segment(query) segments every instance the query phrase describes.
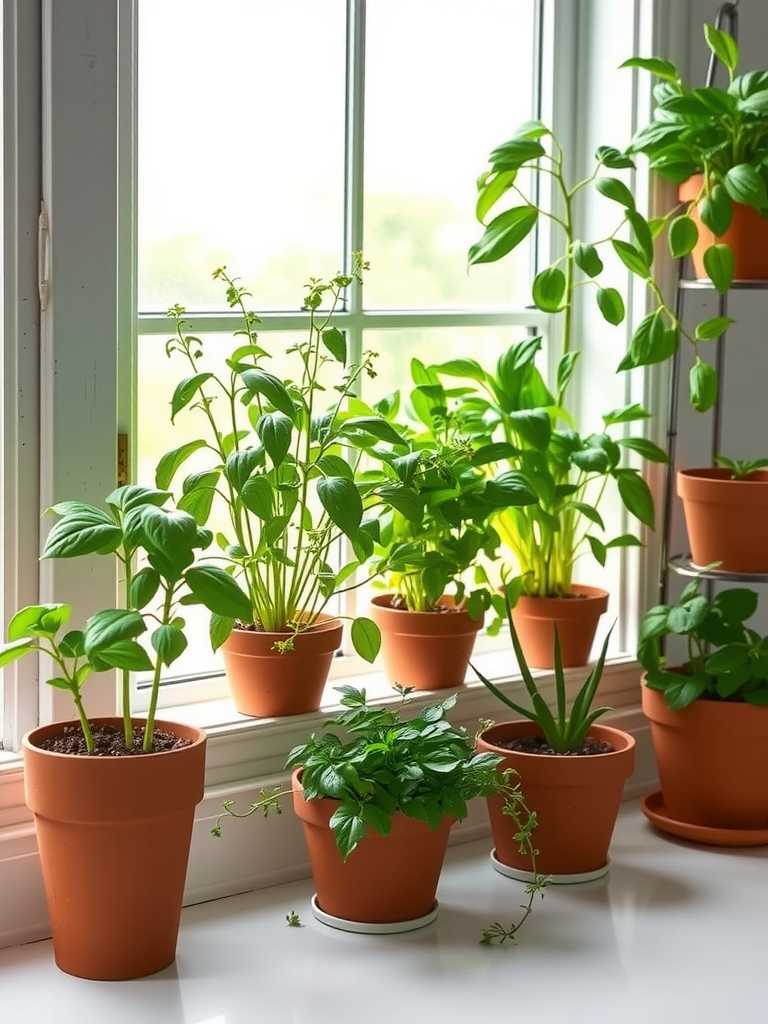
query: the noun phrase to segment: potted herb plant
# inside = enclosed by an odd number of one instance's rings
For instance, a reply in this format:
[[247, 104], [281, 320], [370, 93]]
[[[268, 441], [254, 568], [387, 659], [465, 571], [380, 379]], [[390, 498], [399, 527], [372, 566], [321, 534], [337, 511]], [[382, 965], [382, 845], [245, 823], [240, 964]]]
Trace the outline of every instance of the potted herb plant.
[[638, 130], [627, 151], [647, 155], [652, 171], [680, 187], [681, 206], [669, 212], [660, 225], [667, 229], [670, 248], [675, 258], [691, 254], [697, 278], [709, 278], [721, 292], [727, 290], [733, 280], [768, 279], [768, 108], [768, 71], [751, 71], [738, 76], [739, 52], [736, 41], [727, 33], [705, 23], [704, 36], [710, 52], [724, 68], [728, 78], [727, 86], [692, 87], [685, 84], [675, 63], [659, 57], [633, 57], [621, 67], [640, 68], [657, 78], [652, 122]]
[[[513, 769], [525, 781], [526, 795], [537, 812], [536, 868], [556, 882], [578, 882], [599, 878], [609, 870], [608, 851], [626, 781], [633, 771], [635, 739], [628, 733], [596, 722], [610, 708], [592, 708], [602, 675], [610, 634], [605, 638], [598, 660], [569, 706], [557, 628], [554, 632], [555, 707], [547, 702], [529, 668], [512, 616], [510, 594], [505, 592], [509, 633], [531, 707], [516, 702], [475, 669], [482, 682], [504, 705], [523, 718], [491, 725], [478, 735], [477, 749], [501, 756], [500, 770]], [[487, 800], [495, 847], [492, 857], [495, 869], [514, 878], [530, 879], [533, 868], [529, 850], [519, 848], [511, 825], [494, 793]]]
[[[738, 76], [739, 51], [735, 40], [728, 34], [705, 23], [704, 34], [710, 52], [725, 68], [729, 82], [722, 88], [712, 85], [696, 88], [685, 85], [674, 62], [658, 57], [633, 57], [621, 66], [647, 71], [658, 80], [654, 90], [655, 104], [652, 120], [635, 134], [625, 155], [646, 154], [652, 172], [679, 186], [679, 201], [666, 214], [653, 220], [654, 233], [666, 236], [671, 255], [679, 259], [691, 255], [696, 277], [709, 280], [719, 293], [726, 293], [734, 280], [768, 279], [768, 193], [768, 71], [752, 71]], [[646, 317], [619, 369], [663, 362], [674, 354], [683, 336], [692, 344], [696, 357], [689, 376], [689, 398], [694, 409], [705, 412], [716, 404], [719, 385], [717, 371], [700, 355], [707, 342], [722, 336], [733, 321], [725, 314], [709, 318], [688, 332], [657, 290], [658, 308]]]
[[[648, 610], [641, 624], [638, 658], [645, 671], [642, 690], [642, 709], [649, 719], [662, 790], [645, 799], [642, 809], [661, 829], [694, 841], [738, 846], [768, 843], [768, 639], [746, 624], [758, 608], [758, 595], [749, 588], [726, 588], [710, 599], [700, 592], [700, 579], [694, 579], [685, 587], [676, 605], [659, 605]], [[673, 637], [683, 638], [686, 652], [681, 661], [670, 664], [662, 652], [662, 643]]]
[[741, 573], [768, 573], [768, 459], [738, 460], [716, 456], [717, 467], [680, 470], [677, 475], [677, 490], [682, 502], [692, 561], [702, 567], [717, 563], [719, 571]]
[[[456, 703], [456, 694], [406, 717], [408, 688], [396, 687], [400, 700], [388, 706], [369, 706], [364, 690], [340, 685], [342, 711], [326, 724], [335, 730], [316, 735], [290, 752], [286, 766], [295, 770], [292, 778], [294, 809], [302, 821], [317, 891], [312, 902], [313, 912], [320, 921], [340, 929], [361, 932], [409, 931], [427, 924], [437, 916], [436, 891], [451, 827], [467, 815], [469, 799], [498, 793], [520, 843], [536, 861], [531, 837], [537, 820], [528, 808], [513, 771], [498, 772], [500, 757], [493, 753], [477, 753], [466, 731], [454, 728], [445, 717]], [[534, 895], [542, 889], [545, 880], [536, 875], [529, 887], [521, 921], [506, 928], [495, 924], [482, 938], [487, 943], [513, 937], [531, 911]], [[283, 794], [271, 793], [242, 813], [225, 803], [223, 816], [245, 817], [257, 810], [269, 811]], [[220, 835], [221, 817], [212, 831]]]
[[[487, 464], [520, 472], [537, 495], [537, 503], [496, 515], [493, 524], [514, 557], [524, 599], [514, 610], [519, 630], [528, 632], [522, 620], [529, 597], [537, 601], [535, 617], [548, 629], [531, 658], [538, 667], [552, 667], [552, 621], [555, 617], [564, 647], [568, 631], [563, 617], [585, 609], [572, 580], [574, 562], [581, 552], [589, 549], [603, 563], [608, 549], [641, 542], [627, 533], [604, 540], [600, 507], [611, 484], [625, 508], [647, 528], [654, 528], [652, 496], [640, 472], [625, 461], [628, 451], [654, 461], [666, 461], [666, 453], [643, 437], [612, 437], [608, 430], [650, 415], [636, 404], [606, 413], [594, 433], [580, 431], [568, 409], [568, 394], [580, 357], [574, 324], [575, 304], [592, 294], [603, 319], [611, 326], [623, 322], [626, 307], [619, 290], [603, 282], [606, 253], [647, 283], [659, 307], [641, 322], [631, 348], [642, 359], [654, 323], [654, 340], [661, 329], [666, 352], [679, 343], [679, 324], [665, 328], [660, 318], [666, 307], [652, 277], [653, 237], [651, 226], [638, 211], [631, 190], [611, 172], [632, 167], [632, 159], [607, 146], [598, 149], [592, 174], [571, 185], [565, 174], [565, 155], [557, 137], [541, 122], [528, 122], [489, 155], [490, 168], [478, 179], [477, 217], [484, 226], [482, 237], [469, 249], [469, 265], [498, 261], [519, 245], [539, 221], [552, 220], [561, 238], [554, 261], [535, 276], [532, 287], [533, 302], [542, 312], [559, 315], [561, 346], [554, 380], [548, 383], [534, 363], [542, 341], [533, 337], [510, 347], [491, 374], [472, 359], [453, 360], [435, 368], [440, 375], [457, 378], [471, 391], [458, 401], [471, 436], [481, 438], [493, 430]], [[578, 240], [574, 216], [590, 189], [619, 206], [616, 230], [595, 243]], [[580, 652], [564, 654], [564, 665], [585, 664], [593, 639], [588, 636]], [[533, 199], [538, 184], [541, 196], [555, 192], [553, 208]], [[602, 592], [593, 621], [592, 635], [607, 598]], [[493, 213], [511, 199], [516, 205]], [[559, 604], [543, 606], [554, 597]], [[584, 637], [584, 625], [575, 631]]]
[[[157, 487], [171, 487], [180, 468], [198, 452], [207, 456], [203, 468], [184, 477], [178, 504], [192, 511], [201, 526], [221, 516], [217, 537], [220, 558], [247, 594], [247, 611], [238, 615], [212, 615], [211, 638], [214, 649], [221, 648], [236, 707], [245, 715], [264, 716], [295, 714], [317, 710], [333, 655], [341, 643], [342, 621], [324, 611], [333, 597], [358, 584], [353, 574], [372, 557], [378, 515], [390, 504], [411, 509], [413, 495], [397, 459], [408, 451], [407, 443], [392, 425], [354, 396], [360, 376], [373, 373], [371, 353], [364, 354], [360, 364], [348, 365], [346, 339], [331, 321], [345, 291], [365, 266], [356, 253], [352, 272], [325, 281], [311, 279], [302, 308], [310, 314], [307, 337], [284, 353], [293, 359], [292, 371], [280, 378], [268, 369], [270, 353], [257, 333], [258, 318], [244, 306], [247, 292], [221, 268], [213, 275], [224, 282], [229, 305], [242, 313], [243, 325], [222, 374], [203, 369], [201, 340], [190, 334], [183, 307], [171, 309], [177, 333], [167, 344], [168, 355], [186, 361], [191, 374], [177, 385], [171, 405], [174, 420], [185, 409], [196, 413], [205, 435], [177, 447], [158, 464]], [[372, 662], [379, 651], [380, 635], [372, 620], [361, 615], [351, 623], [350, 639], [357, 653]], [[337, 550], [349, 550], [343, 565], [333, 562]], [[382, 469], [373, 483], [371, 466]]]
[[[417, 689], [453, 688], [462, 684], [475, 639], [492, 599], [487, 585], [473, 586], [468, 574], [480, 558], [493, 559], [500, 540], [488, 517], [502, 508], [536, 501], [536, 496], [517, 473], [505, 473], [489, 480], [474, 445], [461, 434], [458, 419], [449, 412], [449, 399], [436, 374], [415, 359], [410, 363], [414, 387], [408, 395], [411, 412], [410, 424], [398, 428], [408, 440], [410, 451], [401, 461], [409, 467], [408, 481], [415, 493], [415, 509], [398, 504], [381, 514], [375, 551], [375, 572], [384, 575], [389, 592], [372, 599], [372, 614], [382, 633], [382, 654], [390, 681]], [[392, 420], [402, 405], [399, 392], [385, 398], [376, 408]]]
[[649, 416], [640, 406], [633, 405], [604, 414], [601, 432], [581, 437], [564, 406], [567, 383], [565, 368], [575, 360], [562, 357], [559, 395], [551, 393], [535, 363], [542, 342], [538, 336], [512, 345], [500, 358], [494, 372], [469, 359], [454, 360], [430, 368], [440, 377], [461, 379], [460, 394], [455, 403], [455, 414], [464, 436], [474, 445], [478, 464], [500, 468], [535, 499], [491, 510], [490, 521], [516, 571], [513, 617], [529, 664], [542, 668], [553, 667], [553, 622], [557, 624], [564, 666], [587, 664], [600, 615], [607, 609], [607, 591], [574, 582], [574, 565], [586, 551], [604, 566], [609, 550], [642, 543], [633, 533], [606, 538], [601, 509], [613, 487], [628, 511], [650, 528], [654, 525], [654, 505], [648, 487], [637, 469], [622, 464], [625, 452], [634, 451], [657, 462], [667, 458], [657, 445], [640, 436], [623, 436], [625, 425]]
[[[72, 500], [58, 504], [50, 510], [60, 517], [49, 532], [41, 557], [114, 556], [124, 582], [122, 607], [95, 611], [81, 629], [69, 628], [70, 605], [47, 604], [22, 608], [9, 621], [7, 643], [0, 648], [0, 667], [32, 652], [46, 655], [55, 667], [48, 684], [70, 692], [78, 715], [76, 723], [56, 723], [35, 728], [23, 738], [25, 797], [34, 814], [56, 962], [67, 973], [98, 980], [120, 980], [151, 974], [167, 966], [174, 959], [195, 806], [203, 797], [206, 737], [200, 729], [156, 719], [161, 671], [181, 654], [187, 644], [179, 604], [190, 593], [219, 615], [242, 614], [242, 593], [223, 569], [195, 564], [198, 555], [213, 539], [188, 513], [166, 507], [170, 494], [129, 484], [108, 495], [107, 510]], [[122, 671], [123, 718], [89, 720], [84, 707], [82, 689], [90, 674], [115, 669]], [[151, 673], [150, 705], [145, 721], [132, 716], [128, 675], [132, 670]], [[138, 885], [125, 885], [128, 878], [141, 880]]]

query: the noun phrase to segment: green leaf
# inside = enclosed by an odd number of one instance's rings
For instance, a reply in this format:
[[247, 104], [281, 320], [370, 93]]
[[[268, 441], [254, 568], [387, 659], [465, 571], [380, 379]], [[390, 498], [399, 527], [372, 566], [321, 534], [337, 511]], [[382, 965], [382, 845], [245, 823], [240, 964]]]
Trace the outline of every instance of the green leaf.
[[585, 274], [591, 278], [599, 276], [603, 269], [603, 263], [594, 245], [576, 241], [573, 246], [573, 258], [574, 262]]
[[514, 170], [492, 172], [485, 179], [481, 179], [478, 183], [478, 193], [475, 211], [476, 217], [481, 224], [485, 222], [485, 218], [501, 196], [511, 187], [517, 176], [518, 170]]
[[[41, 558], [67, 558], [96, 553], [104, 554], [114, 552], [122, 543], [122, 530], [115, 522], [112, 516], [100, 509], [80, 503], [69, 503], [70, 511], [54, 524], [44, 543]], [[59, 505], [52, 510], [63, 507]]]
[[0, 646], [0, 667], [7, 665], [22, 657], [35, 646], [33, 639], [28, 637], [24, 637], [9, 642]]
[[[230, 617], [217, 615], [215, 613], [211, 615], [209, 627], [209, 637], [212, 649], [214, 652], [218, 650], [230, 635], [235, 624], [235, 619]], [[253, 618], [253, 614], [251, 610], [248, 616], [240, 620], [249, 624]]]
[[532, 290], [533, 300], [537, 307], [544, 312], [556, 313], [560, 310], [566, 287], [566, 279], [562, 271], [556, 267], [550, 267], [537, 274], [534, 280]]
[[141, 528], [143, 532], [147, 551], [153, 555], [161, 555], [163, 560], [163, 568], [156, 566], [162, 574], [169, 572], [177, 577], [192, 560], [192, 549], [199, 546], [198, 526], [194, 518], [187, 512], [175, 510], [170, 511], [148, 505], [141, 508]]
[[182, 630], [170, 624], [163, 624], [154, 631], [151, 637], [151, 643], [163, 665], [169, 666], [182, 654], [187, 647], [187, 640]]
[[634, 197], [629, 189], [621, 180], [613, 178], [598, 178], [595, 184], [598, 191], [607, 198], [631, 210], [635, 209], [635, 202]]
[[184, 578], [190, 590], [197, 600], [216, 615], [229, 619], [236, 619], [247, 623], [253, 620], [253, 611], [250, 600], [233, 578], [224, 570], [218, 567], [209, 565], [191, 566], [186, 572]]
[[381, 644], [381, 634], [376, 624], [370, 619], [366, 617], [359, 617], [353, 620], [350, 631], [350, 637], [354, 648], [358, 655], [368, 662], [372, 664], [379, 652]]
[[623, 264], [633, 273], [645, 279], [650, 278], [650, 265], [644, 254], [637, 248], [631, 244], [617, 239], [612, 239], [612, 247]]
[[432, 368], [439, 374], [445, 374], [451, 376], [463, 378], [468, 378], [482, 383], [488, 380], [488, 374], [477, 361], [467, 358], [460, 358], [447, 361], [441, 364], [437, 364]]
[[71, 615], [70, 605], [53, 603], [25, 607], [14, 614], [8, 625], [7, 633], [9, 641], [14, 641], [31, 635], [53, 637], [60, 627], [68, 621]]
[[718, 183], [713, 186], [708, 196], [704, 197], [698, 205], [698, 211], [702, 222], [715, 236], [720, 237], [727, 231], [731, 224], [733, 215], [732, 201], [725, 187]]
[[254, 470], [265, 465], [265, 458], [263, 448], [249, 448], [247, 449], [233, 451], [227, 458], [224, 468], [224, 476], [237, 492], [240, 493], [245, 483], [251, 476]]
[[195, 520], [198, 526], [204, 526], [209, 518], [220, 475], [218, 471], [210, 471], [192, 475], [184, 481], [184, 492], [177, 503], [177, 510], [189, 513]]
[[252, 476], [244, 484], [241, 490], [241, 496], [243, 503], [248, 510], [263, 520], [269, 520], [274, 514], [274, 503], [275, 493], [269, 479], [265, 476]]
[[240, 377], [243, 384], [253, 396], [259, 395], [264, 397], [273, 407], [281, 412], [294, 423], [296, 418], [296, 410], [292, 400], [282, 381], [277, 377], [261, 369], [251, 368], [241, 372]]
[[469, 265], [494, 262], [506, 255], [522, 242], [532, 230], [538, 220], [538, 211], [534, 206], [527, 205], [504, 211], [491, 221], [480, 240], [469, 248], [468, 259]]
[[673, 219], [670, 223], [668, 233], [668, 241], [670, 252], [673, 258], [680, 258], [689, 254], [694, 248], [698, 240], [698, 230], [693, 220], [686, 213]]
[[716, 370], [698, 357], [689, 374], [689, 397], [691, 406], [698, 412], [706, 412], [716, 404], [718, 389], [718, 379]]
[[509, 418], [513, 429], [525, 442], [542, 451], [548, 447], [552, 431], [551, 421], [547, 412], [543, 410], [521, 410], [510, 413]]
[[704, 24], [704, 33], [708, 47], [721, 63], [733, 74], [736, 70], [739, 60], [739, 52], [738, 47], [733, 37], [709, 24]]
[[704, 321], [697, 325], [695, 332], [695, 336], [697, 340], [715, 340], [723, 335], [727, 330], [729, 326], [735, 322], [733, 319], [727, 316], [719, 316]]
[[364, 820], [358, 812], [342, 804], [335, 811], [330, 820], [330, 826], [334, 834], [336, 845], [344, 861], [348, 858], [366, 833], [366, 825]]
[[263, 415], [257, 420], [256, 431], [262, 443], [274, 466], [281, 465], [290, 448], [292, 433], [292, 420], [281, 412], [275, 411]]
[[331, 520], [346, 536], [353, 537], [358, 533], [363, 513], [363, 507], [360, 495], [354, 482], [347, 477], [327, 477], [317, 480], [317, 491], [319, 499]]
[[496, 147], [491, 153], [488, 160], [495, 170], [505, 171], [510, 170], [516, 170], [528, 161], [535, 160], [544, 155], [545, 151], [541, 143], [532, 138], [515, 137], [510, 140]]
[[668, 454], [659, 446], [650, 440], [643, 438], [620, 438], [616, 443], [635, 452], [649, 461], [657, 463], [667, 463], [669, 460]]
[[152, 567], [144, 567], [132, 578], [129, 593], [129, 604], [132, 609], [139, 610], [145, 607], [154, 597], [157, 592], [161, 582], [160, 574]]
[[123, 485], [110, 493], [106, 499], [106, 504], [125, 513], [147, 504], [162, 506], [171, 495], [168, 490], [158, 490], [137, 485]]
[[347, 357], [347, 350], [346, 341], [343, 333], [338, 328], [332, 327], [323, 331], [321, 336], [324, 346], [339, 363], [345, 364]]
[[648, 58], [634, 57], [623, 62], [619, 67], [622, 68], [639, 68], [647, 71], [666, 81], [673, 83], [677, 83], [680, 78], [678, 70], [674, 64], [668, 60], [655, 57]]
[[173, 423], [177, 414], [190, 403], [205, 382], [211, 379], [214, 375], [210, 372], [203, 372], [181, 381], [175, 388], [171, 403], [171, 423]]
[[638, 403], [633, 403], [619, 409], [613, 410], [602, 416], [605, 427], [617, 424], [637, 421], [651, 418], [651, 414], [647, 411]]
[[723, 295], [730, 289], [734, 275], [734, 258], [730, 245], [720, 243], [709, 246], [704, 252], [703, 261], [706, 272], [718, 292]]
[[126, 639], [134, 639], [145, 631], [146, 626], [142, 615], [137, 611], [121, 609], [108, 609], [97, 612], [87, 620], [84, 632], [84, 650], [89, 657]]
[[743, 163], [729, 169], [723, 180], [724, 187], [733, 201], [759, 209], [764, 209], [768, 204], [765, 180], [751, 164]]
[[655, 524], [653, 497], [647, 484], [637, 471], [630, 469], [624, 469], [615, 471], [619, 493], [626, 508], [642, 523], [653, 529]]
[[394, 446], [406, 447], [407, 443], [394, 427], [381, 417], [371, 416], [360, 416], [347, 419], [339, 426], [338, 435], [354, 438], [358, 438], [368, 436], [372, 439], [382, 440]]
[[100, 648], [91, 654], [94, 661], [94, 666], [99, 666], [99, 670], [108, 667], [120, 669], [125, 671], [144, 672], [152, 671], [154, 666], [145, 649], [134, 640], [126, 639], [112, 644], [105, 648]]
[[563, 354], [558, 364], [556, 377], [557, 383], [557, 388], [559, 393], [565, 392], [571, 380], [577, 362], [581, 354], [580, 350], [572, 350]]
[[604, 319], [610, 324], [615, 325], [622, 323], [625, 317], [625, 307], [622, 297], [616, 288], [611, 287], [607, 288], [598, 288], [597, 293], [597, 304]]
[[614, 147], [608, 146], [599, 146], [595, 153], [595, 160], [601, 163], [606, 167], [610, 169], [625, 169], [634, 168], [635, 165], [631, 158], [621, 152]]

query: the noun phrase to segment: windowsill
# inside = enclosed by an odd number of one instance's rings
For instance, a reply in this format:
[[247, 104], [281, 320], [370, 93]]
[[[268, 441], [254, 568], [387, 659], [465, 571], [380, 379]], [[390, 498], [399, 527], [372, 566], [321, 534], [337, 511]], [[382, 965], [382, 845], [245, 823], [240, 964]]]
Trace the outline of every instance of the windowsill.
[[[258, 735], [285, 736], [284, 755], [295, 744], [287, 738], [296, 733], [296, 744], [335, 713], [340, 707], [334, 687], [342, 684], [363, 687], [369, 698], [378, 702], [399, 700], [383, 672], [370, 672], [363, 675], [339, 675], [328, 680], [319, 711], [287, 718], [271, 718], [255, 719], [239, 713], [230, 698], [175, 704], [159, 709], [158, 716], [161, 720], [182, 722], [204, 729], [213, 743], [220, 743], [228, 737], [241, 739]], [[600, 702], [617, 709], [638, 701], [637, 692], [632, 684], [639, 686], [640, 669], [630, 655], [617, 655], [606, 664], [598, 696]], [[479, 718], [508, 718], [508, 713], [485, 688], [469, 667], [455, 716], [465, 723], [468, 719], [475, 724]], [[504, 649], [477, 654], [472, 661], [483, 674], [523, 704], [529, 703], [521, 677], [509, 673], [510, 654]], [[420, 707], [440, 699], [451, 691], [416, 691], [408, 698], [413, 707]], [[554, 679], [551, 670], [532, 670], [546, 700], [554, 697]], [[21, 753], [0, 751], [0, 775], [21, 769]], [[571, 696], [586, 677], [587, 668], [573, 668], [565, 671], [567, 682], [572, 683]]]

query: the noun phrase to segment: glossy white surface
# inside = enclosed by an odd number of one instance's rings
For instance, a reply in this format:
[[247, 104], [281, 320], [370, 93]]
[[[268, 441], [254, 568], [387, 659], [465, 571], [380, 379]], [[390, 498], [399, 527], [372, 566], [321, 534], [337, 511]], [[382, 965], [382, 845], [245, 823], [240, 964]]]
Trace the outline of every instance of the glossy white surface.
[[[593, 883], [549, 888], [514, 948], [484, 948], [477, 944], [481, 928], [495, 919], [507, 921], [522, 897], [523, 885], [495, 873], [489, 860], [490, 840], [450, 848], [438, 895], [439, 920], [419, 932], [388, 936], [351, 935], [328, 928], [313, 919], [309, 905], [313, 885], [307, 880], [185, 909], [175, 966], [150, 978], [122, 983], [87, 982], [66, 976], [54, 968], [49, 941], [0, 951], [0, 1020], [5, 1024], [80, 1024], [85, 1021], [133, 1024], [354, 1024], [465, 1024], [481, 1012], [501, 1021], [535, 1020], [538, 1024], [586, 1024], [613, 1020], [628, 1024], [753, 1024], [768, 1019], [763, 984], [768, 951], [768, 847], [740, 850], [693, 846], [654, 832], [632, 802], [623, 806], [612, 845], [610, 875]], [[305, 927], [288, 928], [284, 915], [296, 910]]]

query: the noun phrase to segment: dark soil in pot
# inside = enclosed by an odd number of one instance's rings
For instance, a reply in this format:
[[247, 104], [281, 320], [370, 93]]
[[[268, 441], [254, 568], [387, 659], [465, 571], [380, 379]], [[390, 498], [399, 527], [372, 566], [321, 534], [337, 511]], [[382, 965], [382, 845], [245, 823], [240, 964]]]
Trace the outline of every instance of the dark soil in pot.
[[557, 752], [549, 745], [544, 737], [535, 735], [531, 736], [522, 736], [507, 740], [495, 740], [495, 746], [505, 749], [530, 754], [552, 755], [565, 757], [598, 755], [613, 752], [615, 748], [607, 742], [588, 737], [583, 742], [579, 750], [564, 752]]
[[[93, 755], [89, 755], [80, 725], [74, 724], [70, 726], [64, 726], [61, 734], [47, 738], [40, 745], [41, 749], [62, 754], [107, 757], [141, 755], [145, 753], [142, 748], [144, 737], [144, 727], [133, 727], [133, 746], [129, 749], [125, 746], [123, 730], [110, 725], [100, 725], [92, 726], [95, 749]], [[189, 746], [192, 741], [177, 736], [170, 732], [155, 730], [151, 753], [163, 752]]]

